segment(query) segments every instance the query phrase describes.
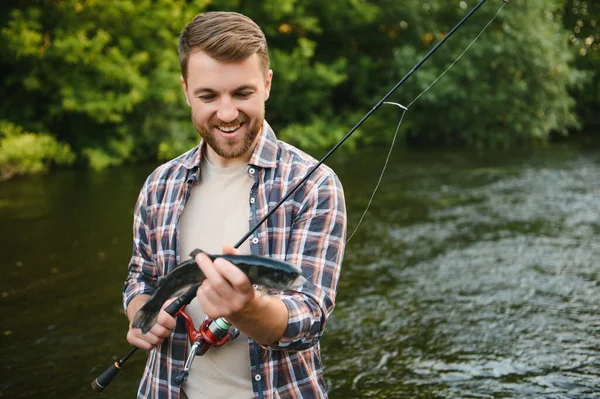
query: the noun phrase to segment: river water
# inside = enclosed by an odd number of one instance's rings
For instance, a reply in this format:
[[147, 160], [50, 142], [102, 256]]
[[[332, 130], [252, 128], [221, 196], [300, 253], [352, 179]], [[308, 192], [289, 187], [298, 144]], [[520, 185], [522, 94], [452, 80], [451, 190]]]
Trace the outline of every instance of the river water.
[[[600, 141], [588, 139], [528, 150], [489, 152], [396, 150], [367, 215], [347, 246], [335, 311], [328, 324], [321, 345], [330, 398], [600, 398]], [[66, 171], [31, 179], [10, 181], [0, 185], [1, 257], [0, 261], [1, 361], [0, 398], [97, 398], [88, 383], [129, 349], [124, 337], [127, 324], [122, 312], [120, 295], [131, 248], [131, 211], [140, 187], [152, 166], [108, 170], [104, 172]], [[344, 184], [349, 214], [349, 233], [355, 229], [378, 179], [386, 149], [339, 156], [331, 162]], [[145, 358], [140, 352], [131, 358], [102, 396], [113, 398], [133, 398]]]

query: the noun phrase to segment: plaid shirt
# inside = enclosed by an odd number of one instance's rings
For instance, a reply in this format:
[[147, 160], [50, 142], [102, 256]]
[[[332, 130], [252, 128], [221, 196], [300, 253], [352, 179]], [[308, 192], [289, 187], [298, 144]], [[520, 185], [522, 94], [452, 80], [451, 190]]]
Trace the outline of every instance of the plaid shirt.
[[[327, 396], [319, 350], [319, 342], [327, 319], [333, 310], [345, 242], [346, 224], [345, 206], [342, 187], [336, 175], [326, 165], [321, 165], [312, 175], [249, 239], [252, 254], [267, 256], [301, 266], [306, 282], [298, 291], [272, 292], [286, 304], [289, 314], [288, 324], [281, 341], [268, 347], [259, 345], [250, 338], [249, 345], [251, 367], [249, 371], [255, 398], [321, 398]], [[160, 278], [175, 268], [180, 261], [178, 250], [178, 228], [179, 218], [189, 196], [192, 185], [198, 181], [200, 162], [203, 152], [202, 143], [190, 151], [159, 167], [148, 177], [139, 195], [134, 212], [134, 230], [133, 251], [123, 295], [125, 309], [133, 297], [142, 294], [152, 294]], [[254, 226], [308, 171], [316, 162], [312, 157], [277, 139], [266, 120], [261, 136], [248, 164], [248, 173], [254, 180], [250, 195], [249, 227]], [[170, 338], [150, 352], [138, 392], [138, 398], [156, 398], [175, 399], [180, 397], [180, 387], [172, 381], [184, 367], [188, 338], [184, 319], [178, 316], [176, 327]]]

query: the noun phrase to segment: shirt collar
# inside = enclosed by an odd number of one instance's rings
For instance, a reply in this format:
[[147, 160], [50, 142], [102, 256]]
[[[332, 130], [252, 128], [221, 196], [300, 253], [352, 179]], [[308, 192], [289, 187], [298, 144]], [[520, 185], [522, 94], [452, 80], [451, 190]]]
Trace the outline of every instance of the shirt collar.
[[183, 158], [181, 163], [185, 168], [189, 170], [193, 170], [199, 168], [203, 154], [205, 150], [204, 149], [203, 140], [201, 140], [199, 144], [195, 147], [186, 153]]
[[266, 120], [264, 120], [262, 133], [250, 159], [248, 163], [257, 167], [270, 168], [276, 167], [277, 147], [278, 147], [277, 138], [274, 132]]

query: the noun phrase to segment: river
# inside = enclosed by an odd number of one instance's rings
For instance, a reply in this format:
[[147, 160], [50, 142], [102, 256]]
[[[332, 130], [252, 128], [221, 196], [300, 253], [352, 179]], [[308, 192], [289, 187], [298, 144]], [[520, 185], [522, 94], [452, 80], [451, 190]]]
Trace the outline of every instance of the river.
[[[378, 192], [359, 229], [347, 245], [335, 310], [320, 344], [331, 398], [600, 398], [600, 141], [582, 139], [533, 149], [514, 151], [420, 150], [396, 149]], [[50, 175], [0, 183], [1, 258], [0, 262], [1, 360], [0, 398], [99, 398], [90, 388], [90, 381], [129, 349], [125, 339], [127, 324], [121, 308], [121, 290], [131, 249], [132, 209], [140, 187], [153, 166], [119, 168], [97, 173], [86, 171], [61, 171]], [[335, 156], [329, 164], [337, 171], [345, 187], [349, 216], [349, 234], [354, 230], [376, 184], [387, 149]], [[102, 395], [111, 398], [133, 398], [143, 368], [144, 354], [136, 353]]]

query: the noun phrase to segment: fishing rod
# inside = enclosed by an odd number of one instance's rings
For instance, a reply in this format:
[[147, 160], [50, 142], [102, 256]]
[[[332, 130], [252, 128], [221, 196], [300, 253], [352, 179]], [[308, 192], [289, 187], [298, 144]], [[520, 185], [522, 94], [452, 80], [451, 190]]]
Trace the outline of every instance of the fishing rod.
[[[274, 214], [277, 209], [287, 200], [307, 181], [317, 168], [323, 164], [379, 107], [423, 65], [431, 56], [434, 53], [488, 0], [480, 0], [447, 34], [416, 63], [411, 70], [388, 91], [346, 134], [316, 163], [296, 185], [291, 188], [289, 192], [280, 199], [266, 215], [259, 220], [256, 225], [249, 230], [233, 247], [237, 249], [270, 217]], [[120, 371], [123, 364], [136, 352], [138, 348], [134, 347], [122, 358], [118, 360], [92, 382], [91, 385], [93, 390], [101, 393]], [[182, 308], [190, 303], [196, 295], [199, 284], [196, 284], [170, 304], [165, 310], [170, 315], [174, 317]], [[220, 318], [212, 321], [214, 322], [226, 319]], [[509, 0], [503, 0], [504, 3], [508, 4]]]

